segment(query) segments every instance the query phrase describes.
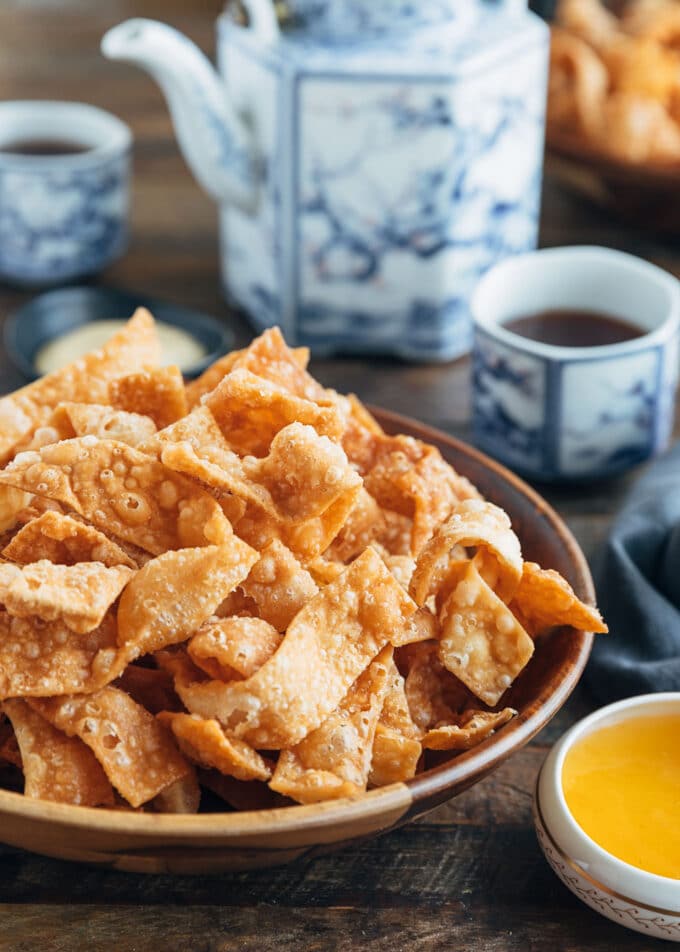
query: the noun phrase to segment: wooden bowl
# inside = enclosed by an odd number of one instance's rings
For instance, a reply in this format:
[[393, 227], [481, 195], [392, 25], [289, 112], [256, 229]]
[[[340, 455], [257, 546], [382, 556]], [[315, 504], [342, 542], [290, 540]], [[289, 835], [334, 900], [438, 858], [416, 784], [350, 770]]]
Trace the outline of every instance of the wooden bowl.
[[[436, 754], [436, 763], [411, 781], [373, 790], [360, 797], [319, 804], [240, 812], [187, 815], [138, 814], [80, 807], [28, 799], [16, 793], [0, 790], [0, 839], [8, 844], [50, 856], [138, 872], [196, 874], [270, 866], [321, 853], [393, 829], [426, 812], [476, 783], [532, 738], [560, 709], [577, 683], [590, 653], [592, 634], [561, 629], [542, 640], [530, 664], [507, 692], [504, 700], [519, 711], [518, 716], [476, 748], [458, 755]], [[473, 448], [442, 433], [390, 412], [374, 411], [387, 432], [408, 434], [435, 444], [454, 467], [472, 480], [486, 497], [506, 509], [521, 540], [525, 557], [557, 570], [568, 579], [581, 599], [593, 602], [593, 586], [585, 558], [568, 529], [546, 502], [516, 476]]]
[[569, 190], [585, 197], [596, 205], [614, 212], [627, 221], [640, 225], [649, 231], [662, 234], [677, 234], [680, 229], [680, 163], [666, 164], [639, 164], [606, 156], [579, 138], [552, 130], [548, 133], [545, 166], [545, 173]]

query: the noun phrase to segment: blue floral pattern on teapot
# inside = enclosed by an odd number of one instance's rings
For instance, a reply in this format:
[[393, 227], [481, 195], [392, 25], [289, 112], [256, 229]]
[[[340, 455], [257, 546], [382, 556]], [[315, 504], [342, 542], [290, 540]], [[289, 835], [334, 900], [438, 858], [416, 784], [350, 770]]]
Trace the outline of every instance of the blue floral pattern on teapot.
[[[392, 354], [419, 360], [446, 360], [468, 351], [472, 340], [468, 299], [480, 275], [498, 259], [536, 246], [541, 179], [548, 38], [546, 25], [513, 0], [504, 3], [388, 0], [289, 0], [296, 18], [291, 29], [280, 30], [269, 0], [246, 0], [251, 18], [249, 29], [221, 16], [218, 34], [219, 78], [199, 52], [175, 31], [153, 21], [135, 20], [114, 28], [102, 41], [106, 55], [139, 63], [156, 77], [166, 92], [182, 149], [198, 178], [220, 202], [222, 274], [227, 295], [259, 329], [277, 322], [291, 341], [312, 346], [316, 353], [343, 352]], [[226, 152], [240, 157], [238, 164], [224, 160]]]

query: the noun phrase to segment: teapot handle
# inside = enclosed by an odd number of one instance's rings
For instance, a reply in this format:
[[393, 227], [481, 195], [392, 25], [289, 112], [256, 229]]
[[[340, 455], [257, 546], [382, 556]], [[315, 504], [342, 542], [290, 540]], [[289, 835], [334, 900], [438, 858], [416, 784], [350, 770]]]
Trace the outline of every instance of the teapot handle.
[[278, 41], [280, 35], [279, 26], [274, 6], [273, 0], [241, 0], [249, 18], [249, 27], [263, 43], [270, 45]]

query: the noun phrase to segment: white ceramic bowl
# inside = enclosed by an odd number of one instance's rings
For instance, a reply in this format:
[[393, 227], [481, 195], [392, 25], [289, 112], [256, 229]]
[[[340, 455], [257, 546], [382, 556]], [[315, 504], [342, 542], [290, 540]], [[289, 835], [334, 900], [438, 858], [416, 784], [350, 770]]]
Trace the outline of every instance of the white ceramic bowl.
[[590, 838], [576, 822], [567, 806], [562, 787], [562, 769], [567, 752], [575, 742], [595, 729], [638, 716], [680, 714], [680, 692], [670, 692], [630, 698], [605, 707], [595, 712], [572, 727], [552, 749], [539, 773], [534, 800], [534, 820], [540, 845], [554, 872], [575, 895], [593, 909], [614, 922], [652, 937], [680, 942], [680, 879], [673, 879], [646, 872], [623, 861], [606, 851]]

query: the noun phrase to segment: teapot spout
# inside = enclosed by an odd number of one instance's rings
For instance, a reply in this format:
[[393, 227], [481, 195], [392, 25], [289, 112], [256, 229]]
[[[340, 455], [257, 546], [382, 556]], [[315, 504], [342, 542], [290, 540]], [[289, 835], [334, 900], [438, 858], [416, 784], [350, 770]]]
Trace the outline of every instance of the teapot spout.
[[130, 62], [148, 71], [159, 84], [167, 100], [180, 147], [188, 164], [200, 184], [220, 202], [232, 203], [249, 213], [256, 209], [260, 189], [261, 171], [253, 136], [245, 121], [234, 109], [225, 86], [208, 60], [194, 44], [175, 29], [154, 20], [136, 18], [125, 21], [107, 32], [101, 42], [101, 50], [108, 58]]

